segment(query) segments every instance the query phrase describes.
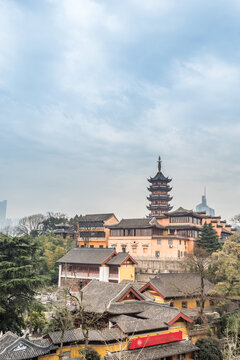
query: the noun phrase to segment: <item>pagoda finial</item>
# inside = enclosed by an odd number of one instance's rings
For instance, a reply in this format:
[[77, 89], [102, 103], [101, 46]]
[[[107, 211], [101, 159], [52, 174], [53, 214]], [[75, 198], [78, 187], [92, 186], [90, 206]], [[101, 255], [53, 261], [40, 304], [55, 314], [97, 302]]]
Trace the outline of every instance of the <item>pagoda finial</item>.
[[158, 171], [160, 174], [161, 170], [161, 158], [159, 155], [158, 162]]

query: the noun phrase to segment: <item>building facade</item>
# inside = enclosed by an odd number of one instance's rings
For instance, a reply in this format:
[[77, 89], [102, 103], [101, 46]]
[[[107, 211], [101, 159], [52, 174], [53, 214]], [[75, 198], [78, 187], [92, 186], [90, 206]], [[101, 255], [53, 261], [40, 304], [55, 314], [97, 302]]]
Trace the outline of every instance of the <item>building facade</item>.
[[107, 226], [118, 223], [118, 219], [116, 217], [112, 212], [107, 214], [89, 214], [81, 217], [79, 222], [78, 235], [78, 247], [83, 248], [83, 247], [96, 248], [107, 248], [108, 246], [109, 235], [110, 231]]
[[213, 217], [209, 216], [204, 213], [198, 213], [180, 207], [177, 210], [163, 214], [157, 218], [127, 219], [122, 219], [119, 223], [109, 227], [110, 231], [109, 242], [109, 246], [119, 251], [126, 251], [135, 258], [157, 258], [180, 259], [193, 251], [195, 243], [199, 237], [202, 227], [205, 222], [212, 224], [218, 235], [221, 242], [223, 242], [233, 234], [235, 230], [219, 217]]
[[65, 255], [57, 261], [59, 265], [59, 276], [58, 287], [69, 286], [75, 290], [82, 287], [94, 279], [107, 282], [115, 282], [119, 283], [124, 280], [132, 281], [135, 280], [135, 265], [138, 263], [127, 253], [118, 253], [113, 249], [89, 248], [73, 248]]

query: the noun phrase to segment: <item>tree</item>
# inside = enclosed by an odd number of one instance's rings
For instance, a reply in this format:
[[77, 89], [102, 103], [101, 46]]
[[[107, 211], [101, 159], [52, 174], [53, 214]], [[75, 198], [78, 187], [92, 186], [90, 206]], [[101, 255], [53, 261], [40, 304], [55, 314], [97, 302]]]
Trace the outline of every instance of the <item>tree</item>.
[[66, 215], [61, 213], [58, 213], [48, 212], [46, 217], [42, 222], [42, 231], [43, 233], [48, 235], [50, 232], [56, 229], [56, 225], [63, 223], [67, 223], [68, 219]]
[[18, 237], [10, 237], [3, 234], [0, 238], [0, 331], [4, 333], [9, 330], [21, 334], [21, 331], [24, 326], [24, 318], [23, 316], [26, 310], [28, 310], [34, 301], [34, 297], [39, 286], [42, 285], [43, 279], [37, 272], [37, 251], [38, 247], [35, 241], [30, 236]]
[[200, 287], [199, 289], [200, 295], [199, 320], [200, 323], [205, 323], [206, 319], [204, 315], [204, 306], [206, 298], [205, 286], [204, 279], [207, 278], [208, 269], [210, 262], [209, 253], [204, 249], [200, 247], [195, 247], [194, 252], [193, 254], [189, 254], [186, 256], [185, 263], [190, 270], [199, 274], [200, 278]]
[[69, 251], [72, 247], [72, 239], [64, 239], [59, 236], [55, 236], [51, 234], [47, 236], [47, 235], [43, 234], [35, 239], [39, 246], [38, 248], [39, 270], [41, 274], [46, 276], [51, 284], [57, 284], [58, 278], [58, 264], [55, 262], [59, 259]]
[[199, 350], [197, 354], [197, 360], [221, 360], [223, 359], [222, 352], [221, 352], [219, 344], [216, 340], [208, 338], [208, 339], [203, 338], [198, 340], [197, 339], [196, 345], [199, 349]]
[[17, 235], [22, 236], [26, 235], [30, 235], [34, 237], [38, 235], [39, 235], [40, 232], [42, 228], [42, 223], [44, 219], [44, 215], [40, 214], [36, 214], [34, 215], [28, 216], [21, 218], [17, 227], [16, 226]]
[[216, 291], [220, 296], [225, 297], [240, 295], [240, 244], [240, 234], [233, 234], [224, 244], [222, 250], [212, 254], [213, 263], [212, 266], [214, 273], [215, 279], [217, 284], [216, 287]]
[[216, 251], [220, 249], [221, 247], [218, 236], [211, 223], [207, 224], [208, 223], [205, 223], [202, 228], [199, 238], [196, 243], [197, 246], [204, 249], [209, 253], [211, 254], [211, 253]]
[[86, 353], [86, 360], [100, 360], [100, 356], [97, 351], [92, 348], [88, 348], [87, 352]]

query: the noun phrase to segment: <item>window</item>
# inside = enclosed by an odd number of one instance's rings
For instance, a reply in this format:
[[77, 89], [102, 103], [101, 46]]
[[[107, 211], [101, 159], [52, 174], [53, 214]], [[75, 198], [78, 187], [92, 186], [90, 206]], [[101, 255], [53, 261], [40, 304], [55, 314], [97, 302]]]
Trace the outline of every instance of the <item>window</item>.
[[200, 301], [198, 300], [196, 300], [196, 306], [199, 307], [200, 307]]
[[181, 245], [181, 240], [179, 240], [179, 245]]
[[187, 301], [182, 301], [182, 308], [187, 308], [188, 306]]
[[168, 243], [169, 247], [173, 247], [173, 240], [168, 240]]
[[122, 249], [122, 252], [126, 252], [126, 245], [121, 245]]
[[94, 245], [90, 245], [90, 248], [94, 248]]
[[81, 248], [84, 248], [84, 245], [81, 245]]
[[169, 306], [172, 307], [174, 307], [174, 302], [170, 302]]
[[72, 270], [72, 265], [68, 265], [68, 266], [67, 268], [70, 273]]
[[157, 244], [160, 245], [161, 245], [161, 240], [157, 240]]
[[160, 251], [155, 251], [155, 257], [158, 258], [160, 257]]
[[103, 245], [99, 245], [99, 248], [103, 248]]

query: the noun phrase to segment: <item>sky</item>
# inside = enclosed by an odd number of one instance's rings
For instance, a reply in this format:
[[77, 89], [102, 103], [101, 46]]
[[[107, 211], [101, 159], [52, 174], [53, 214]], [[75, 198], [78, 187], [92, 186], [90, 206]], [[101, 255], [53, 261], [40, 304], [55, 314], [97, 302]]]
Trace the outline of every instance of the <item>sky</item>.
[[175, 209], [180, 206], [192, 210], [199, 203], [206, 185], [208, 204], [215, 209], [216, 214], [228, 219], [240, 212], [240, 167], [239, 163], [240, 141], [240, 0], [120, 0], [0, 0], [0, 200], [8, 199], [7, 217], [18, 218], [31, 214], [60, 211], [70, 216], [77, 214], [114, 212], [119, 219], [126, 218], [143, 217], [147, 215], [147, 178], [157, 173], [157, 158], [161, 154], [163, 174], [172, 178], [172, 204]]

